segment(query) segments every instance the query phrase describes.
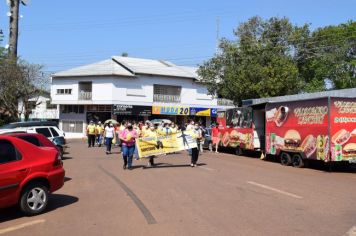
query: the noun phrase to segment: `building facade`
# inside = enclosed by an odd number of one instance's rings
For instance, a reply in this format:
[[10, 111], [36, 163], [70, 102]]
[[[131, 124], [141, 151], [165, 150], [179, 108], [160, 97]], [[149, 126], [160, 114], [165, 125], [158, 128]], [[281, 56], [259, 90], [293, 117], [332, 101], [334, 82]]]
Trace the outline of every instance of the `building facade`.
[[113, 57], [107, 60], [61, 72], [52, 75], [51, 97], [53, 104], [59, 105], [60, 109], [59, 113], [60, 127], [71, 137], [83, 137], [87, 123], [91, 120], [103, 122], [108, 119], [125, 120], [150, 120], [158, 118], [165, 118], [182, 124], [190, 119], [194, 119], [208, 125], [215, 120], [217, 110], [234, 106], [230, 101], [217, 99], [208, 94], [207, 88], [200, 82], [194, 67], [181, 67], [166, 61], [153, 60], [123, 57]]
[[[29, 115], [29, 120], [47, 120], [58, 121], [59, 119], [59, 112], [58, 105], [51, 104], [51, 100], [48, 94], [48, 98], [47, 96], [37, 96], [32, 98], [28, 100], [28, 102], [31, 107], [31, 112]], [[18, 110], [19, 118], [21, 121], [25, 120], [25, 114], [24, 109], [23, 102], [20, 100], [18, 104]]]

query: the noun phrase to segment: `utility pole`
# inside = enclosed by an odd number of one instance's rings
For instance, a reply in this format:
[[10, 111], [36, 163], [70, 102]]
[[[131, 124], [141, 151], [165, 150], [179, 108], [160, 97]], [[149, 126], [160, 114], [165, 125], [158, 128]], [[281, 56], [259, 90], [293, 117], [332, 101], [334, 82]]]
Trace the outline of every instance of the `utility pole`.
[[28, 0], [7, 0], [10, 9], [9, 22], [9, 57], [14, 60], [16, 60], [17, 56], [18, 40], [18, 35], [19, 15], [19, 11], [20, 3], [26, 6], [28, 4]]
[[9, 24], [10, 29], [9, 30], [9, 57], [14, 60], [16, 60], [17, 56], [18, 35], [18, 26], [19, 14], [19, 10], [20, 0], [10, 0], [9, 2], [10, 6], [9, 4], [10, 9]]

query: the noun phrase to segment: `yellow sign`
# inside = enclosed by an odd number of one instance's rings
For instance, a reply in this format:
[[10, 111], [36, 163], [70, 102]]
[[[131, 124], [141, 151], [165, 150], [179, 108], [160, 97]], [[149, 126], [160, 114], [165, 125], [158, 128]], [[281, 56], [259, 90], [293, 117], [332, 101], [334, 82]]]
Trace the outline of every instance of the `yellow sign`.
[[158, 136], [159, 137], [152, 137], [142, 138], [136, 139], [136, 144], [138, 149], [138, 153], [140, 158], [147, 157], [155, 155], [160, 155], [168, 153], [176, 152], [197, 147], [197, 143], [192, 132], [190, 131], [182, 131], [184, 132], [179, 132], [175, 134]]
[[189, 115], [189, 107], [177, 106], [153, 106], [152, 109], [152, 114], [173, 115]]

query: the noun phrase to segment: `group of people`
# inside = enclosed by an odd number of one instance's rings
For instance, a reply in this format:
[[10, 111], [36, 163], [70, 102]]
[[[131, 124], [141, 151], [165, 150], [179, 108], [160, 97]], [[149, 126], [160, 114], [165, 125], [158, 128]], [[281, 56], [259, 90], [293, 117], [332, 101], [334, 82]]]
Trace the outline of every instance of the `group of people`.
[[[189, 149], [189, 154], [191, 157], [191, 167], [196, 167], [199, 155], [203, 150], [204, 135], [205, 131], [204, 127], [192, 120], [184, 126], [180, 127], [176, 124], [174, 122], [168, 123], [163, 122], [159, 124], [154, 124], [147, 121], [145, 123], [139, 122], [122, 121], [121, 123], [115, 123], [110, 122], [103, 124], [99, 121], [96, 125], [92, 120], [87, 127], [88, 144], [88, 148], [93, 147], [96, 145], [100, 147], [104, 143], [106, 147], [106, 154], [111, 154], [112, 145], [116, 145], [120, 146], [124, 163], [123, 165], [123, 169], [132, 169], [132, 165], [134, 154], [138, 159], [138, 151], [135, 142], [137, 138], [145, 137], [156, 138], [159, 136], [174, 134], [183, 130], [192, 131], [194, 137], [197, 141], [197, 148]], [[151, 167], [155, 166], [154, 161], [155, 156], [150, 156], [147, 166]]]

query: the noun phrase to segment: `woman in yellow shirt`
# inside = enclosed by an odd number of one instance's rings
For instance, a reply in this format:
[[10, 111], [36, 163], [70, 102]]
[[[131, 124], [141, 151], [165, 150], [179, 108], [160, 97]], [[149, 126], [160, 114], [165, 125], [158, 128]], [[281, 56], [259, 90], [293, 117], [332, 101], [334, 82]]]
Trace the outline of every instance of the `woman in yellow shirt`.
[[[149, 129], [146, 130], [143, 134], [145, 138], [157, 138], [157, 132], [154, 125], [152, 124], [150, 124]], [[151, 156], [150, 155], [149, 160], [147, 167], [153, 167], [154, 165], [154, 160], [155, 156]]]

